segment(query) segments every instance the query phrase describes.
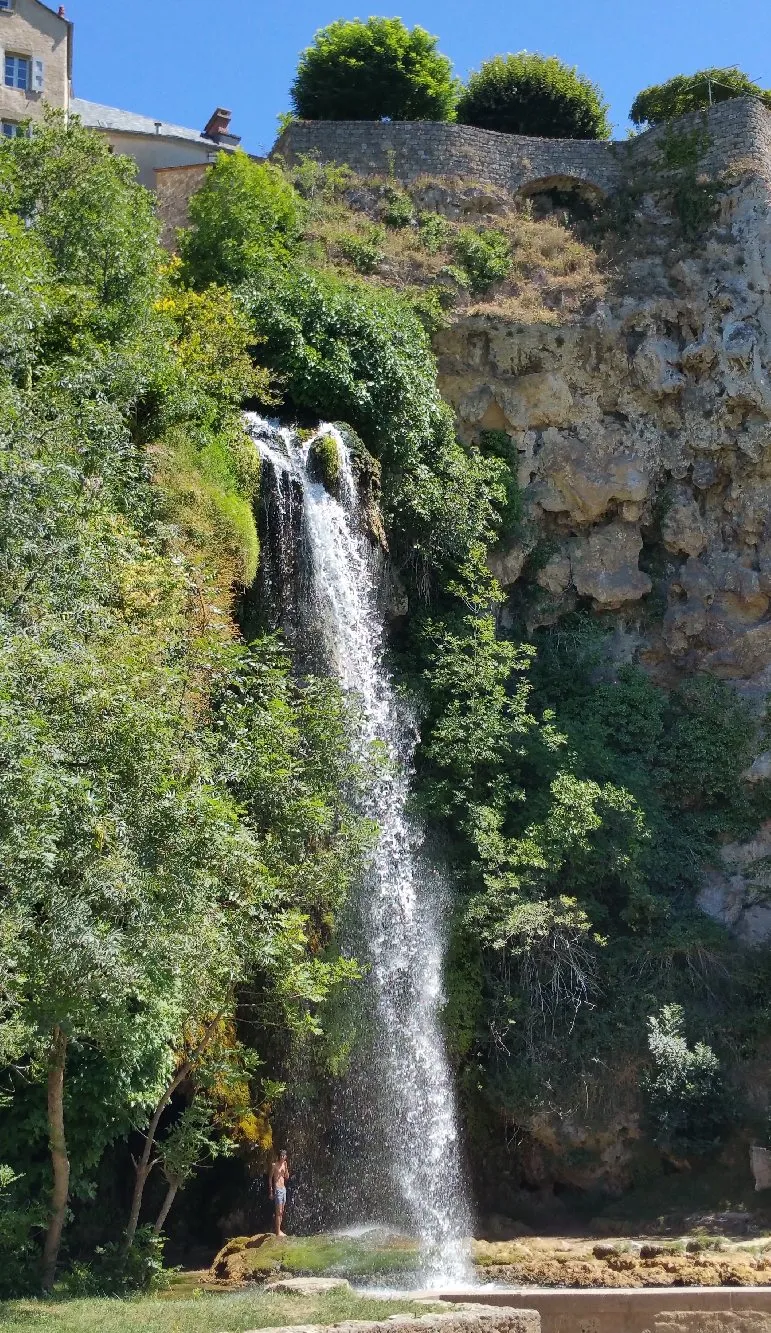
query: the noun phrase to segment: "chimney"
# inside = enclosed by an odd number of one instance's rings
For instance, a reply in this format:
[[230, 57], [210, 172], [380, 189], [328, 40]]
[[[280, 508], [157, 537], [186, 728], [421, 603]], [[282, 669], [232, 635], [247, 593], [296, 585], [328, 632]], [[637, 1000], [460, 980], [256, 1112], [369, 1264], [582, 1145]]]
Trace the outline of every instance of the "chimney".
[[58, 16], [61, 20], [66, 18], [65, 9], [64, 5], [60, 5], [58, 9]]
[[218, 107], [211, 116], [203, 132], [204, 136], [211, 138], [216, 140], [220, 135], [228, 135], [232, 116], [232, 112], [224, 108]]

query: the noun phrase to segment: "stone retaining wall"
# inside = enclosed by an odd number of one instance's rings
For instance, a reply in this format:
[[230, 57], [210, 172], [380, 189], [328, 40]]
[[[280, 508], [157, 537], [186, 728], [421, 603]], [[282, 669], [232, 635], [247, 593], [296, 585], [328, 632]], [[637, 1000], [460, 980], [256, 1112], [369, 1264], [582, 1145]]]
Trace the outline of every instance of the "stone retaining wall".
[[731, 1288], [565, 1289], [523, 1288], [514, 1291], [447, 1293], [443, 1299], [486, 1302], [494, 1319], [482, 1328], [499, 1330], [498, 1316], [503, 1315], [506, 1304], [533, 1306], [540, 1317], [542, 1333], [771, 1333], [771, 1288]]
[[[577, 181], [608, 195], [632, 177], [658, 162], [665, 127], [656, 128], [627, 141], [613, 142], [543, 139], [497, 133], [462, 125], [428, 122], [294, 121], [282, 132], [271, 154], [291, 162], [308, 153], [320, 160], [347, 164], [358, 173], [389, 175], [406, 182], [423, 175], [465, 178], [515, 193], [552, 179]], [[700, 164], [707, 175], [718, 177], [742, 163], [771, 176], [771, 115], [757, 98], [743, 97], [716, 105], [704, 113], [692, 113], [672, 123], [677, 134], [704, 127], [710, 139]]]
[[[383, 1321], [364, 1321], [350, 1320], [337, 1326], [303, 1325], [271, 1329], [270, 1333], [476, 1333], [541, 1333], [540, 1315], [534, 1310], [506, 1308], [498, 1310], [481, 1309], [477, 1312], [454, 1311], [447, 1314], [428, 1314], [424, 1316], [394, 1315]], [[245, 1333], [257, 1333], [257, 1330], [245, 1330]]]

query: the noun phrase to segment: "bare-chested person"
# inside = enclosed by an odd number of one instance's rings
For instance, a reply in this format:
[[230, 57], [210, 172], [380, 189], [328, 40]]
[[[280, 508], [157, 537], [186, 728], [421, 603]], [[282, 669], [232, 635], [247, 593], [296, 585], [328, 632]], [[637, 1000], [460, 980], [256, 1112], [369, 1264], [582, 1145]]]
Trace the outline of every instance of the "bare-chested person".
[[275, 1202], [275, 1235], [282, 1238], [285, 1234], [282, 1228], [283, 1217], [286, 1204], [287, 1191], [286, 1187], [290, 1174], [287, 1153], [286, 1149], [282, 1149], [277, 1160], [272, 1165], [269, 1175], [269, 1198]]

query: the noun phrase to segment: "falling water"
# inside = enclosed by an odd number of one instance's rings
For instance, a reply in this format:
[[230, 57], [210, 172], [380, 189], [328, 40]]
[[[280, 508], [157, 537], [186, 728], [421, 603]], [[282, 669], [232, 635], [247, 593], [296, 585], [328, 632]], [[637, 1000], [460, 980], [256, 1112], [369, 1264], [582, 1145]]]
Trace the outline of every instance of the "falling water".
[[[251, 415], [248, 423], [271, 477], [272, 506], [268, 581], [274, 586], [292, 576], [299, 588], [300, 616], [326, 666], [357, 701], [354, 749], [365, 760], [377, 742], [384, 756], [363, 812], [379, 825], [377, 845], [355, 902], [360, 949], [365, 952], [367, 1001], [371, 1031], [367, 1056], [361, 1059], [357, 1077], [367, 1105], [341, 1108], [367, 1142], [356, 1166], [358, 1196], [368, 1215], [355, 1221], [382, 1220], [386, 1208], [394, 1213], [387, 1220], [421, 1238], [425, 1280], [431, 1284], [467, 1276], [463, 1239], [470, 1234], [470, 1219], [463, 1185], [454, 1092], [440, 1028], [443, 994], [442, 977], [448, 901], [447, 885], [422, 853], [422, 831], [406, 810], [417, 729], [396, 694], [384, 659], [384, 618], [378, 604], [377, 560], [361, 527], [357, 488], [348, 449], [338, 431], [324, 426], [318, 433], [335, 437], [340, 462], [339, 499], [311, 476], [308, 465], [310, 443], [301, 444], [293, 433]], [[294, 593], [281, 587], [285, 622]], [[304, 576], [302, 557], [286, 548], [301, 545], [307, 557]], [[347, 1170], [340, 1181], [347, 1188]]]

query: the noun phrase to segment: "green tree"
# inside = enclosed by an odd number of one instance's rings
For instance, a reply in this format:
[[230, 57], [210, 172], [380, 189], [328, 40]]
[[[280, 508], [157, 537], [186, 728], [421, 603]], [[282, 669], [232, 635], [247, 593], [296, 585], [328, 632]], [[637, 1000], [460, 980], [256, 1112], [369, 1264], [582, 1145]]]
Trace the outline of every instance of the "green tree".
[[684, 1015], [681, 1005], [668, 1004], [648, 1020], [648, 1044], [653, 1067], [643, 1077], [642, 1085], [656, 1144], [675, 1156], [701, 1155], [716, 1148], [724, 1135], [729, 1119], [728, 1095], [718, 1058], [710, 1047], [701, 1041], [690, 1048], [683, 1033]]
[[458, 101], [457, 116], [459, 122], [501, 132], [549, 138], [582, 139], [606, 139], [611, 136], [607, 105], [599, 88], [586, 77], [556, 58], [521, 51], [517, 54], [498, 55], [483, 63], [479, 70], [472, 74]]
[[190, 202], [189, 227], [180, 233], [180, 251], [185, 276], [195, 287], [204, 288], [212, 283], [239, 284], [257, 267], [272, 258], [284, 258], [291, 252], [299, 237], [304, 213], [302, 199], [274, 164], [254, 162], [246, 153], [239, 151], [232, 154], [221, 154], [207, 172], [203, 185]]
[[707, 68], [690, 75], [679, 75], [658, 85], [652, 85], [637, 94], [630, 111], [630, 118], [634, 124], [654, 126], [693, 111], [705, 110], [710, 106], [736, 97], [750, 95], [758, 98], [771, 109], [771, 92], [760, 87], [736, 66]]
[[313, 45], [303, 51], [291, 92], [292, 105], [297, 115], [308, 120], [452, 120], [456, 95], [456, 84], [449, 59], [437, 52], [437, 39], [419, 26], [408, 29], [401, 19], [372, 17], [367, 20], [339, 20], [316, 32]]

